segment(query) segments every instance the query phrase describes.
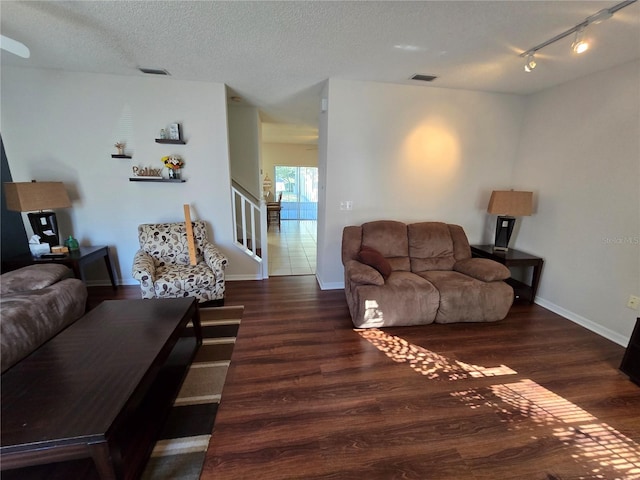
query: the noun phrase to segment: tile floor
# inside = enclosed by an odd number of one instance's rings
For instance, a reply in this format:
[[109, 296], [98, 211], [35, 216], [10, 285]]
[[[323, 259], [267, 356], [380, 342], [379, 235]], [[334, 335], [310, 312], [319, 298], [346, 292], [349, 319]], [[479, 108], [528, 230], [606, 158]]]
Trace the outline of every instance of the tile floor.
[[310, 275], [315, 274], [316, 270], [317, 230], [317, 221], [281, 220], [281, 232], [277, 227], [271, 226], [268, 232], [268, 250], [269, 276]]

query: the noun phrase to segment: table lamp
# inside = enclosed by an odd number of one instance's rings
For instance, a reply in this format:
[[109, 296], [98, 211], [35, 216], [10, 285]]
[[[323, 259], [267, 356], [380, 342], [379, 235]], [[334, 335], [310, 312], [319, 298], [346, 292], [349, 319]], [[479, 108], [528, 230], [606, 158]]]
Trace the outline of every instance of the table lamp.
[[491, 214], [497, 214], [498, 216], [495, 235], [494, 250], [507, 251], [510, 238], [512, 234], [517, 216], [530, 216], [532, 213], [533, 201], [532, 203], [533, 192], [517, 191], [511, 190], [509, 191], [493, 191], [490, 200], [487, 211]]
[[7, 210], [29, 213], [27, 215], [34, 233], [40, 236], [41, 242], [47, 243], [52, 247], [60, 244], [57, 221], [55, 212], [46, 210], [71, 207], [72, 205], [65, 188], [63, 182], [6, 182], [4, 186]]

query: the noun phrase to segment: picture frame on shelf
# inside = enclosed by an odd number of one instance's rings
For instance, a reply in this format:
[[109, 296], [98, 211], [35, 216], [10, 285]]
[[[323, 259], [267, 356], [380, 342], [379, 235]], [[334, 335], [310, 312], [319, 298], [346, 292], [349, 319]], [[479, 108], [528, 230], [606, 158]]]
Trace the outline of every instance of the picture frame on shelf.
[[180, 125], [177, 123], [173, 123], [169, 125], [169, 139], [172, 140], [180, 140], [181, 138]]

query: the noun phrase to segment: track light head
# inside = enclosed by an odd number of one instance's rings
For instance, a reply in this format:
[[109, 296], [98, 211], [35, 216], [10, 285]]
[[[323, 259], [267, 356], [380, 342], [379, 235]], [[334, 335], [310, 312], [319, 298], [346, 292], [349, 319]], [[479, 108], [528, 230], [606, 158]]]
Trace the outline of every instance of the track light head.
[[534, 53], [531, 53], [527, 55], [525, 64], [524, 69], [527, 73], [530, 73], [535, 68], [537, 64], [534, 57]]
[[573, 52], [579, 54], [583, 53], [589, 49], [589, 43], [585, 40], [584, 35], [584, 27], [580, 27], [576, 32], [575, 40], [572, 44], [572, 48]]

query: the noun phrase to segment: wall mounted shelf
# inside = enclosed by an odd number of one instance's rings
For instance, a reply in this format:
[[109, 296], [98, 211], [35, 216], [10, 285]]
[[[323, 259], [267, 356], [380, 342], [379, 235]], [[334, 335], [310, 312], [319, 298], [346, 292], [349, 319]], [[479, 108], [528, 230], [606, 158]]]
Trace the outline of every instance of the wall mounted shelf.
[[183, 140], [181, 139], [175, 140], [177, 139], [162, 139], [156, 138], [155, 141], [156, 143], [167, 144], [185, 144], [187, 143]]
[[136, 182], [153, 182], [176, 183], [182, 183], [186, 182], [186, 179], [177, 179], [159, 178], [155, 178], [135, 177], [131, 177], [130, 176], [129, 181]]
[[111, 157], [114, 158], [130, 159], [133, 157], [129, 155], [112, 154]]

